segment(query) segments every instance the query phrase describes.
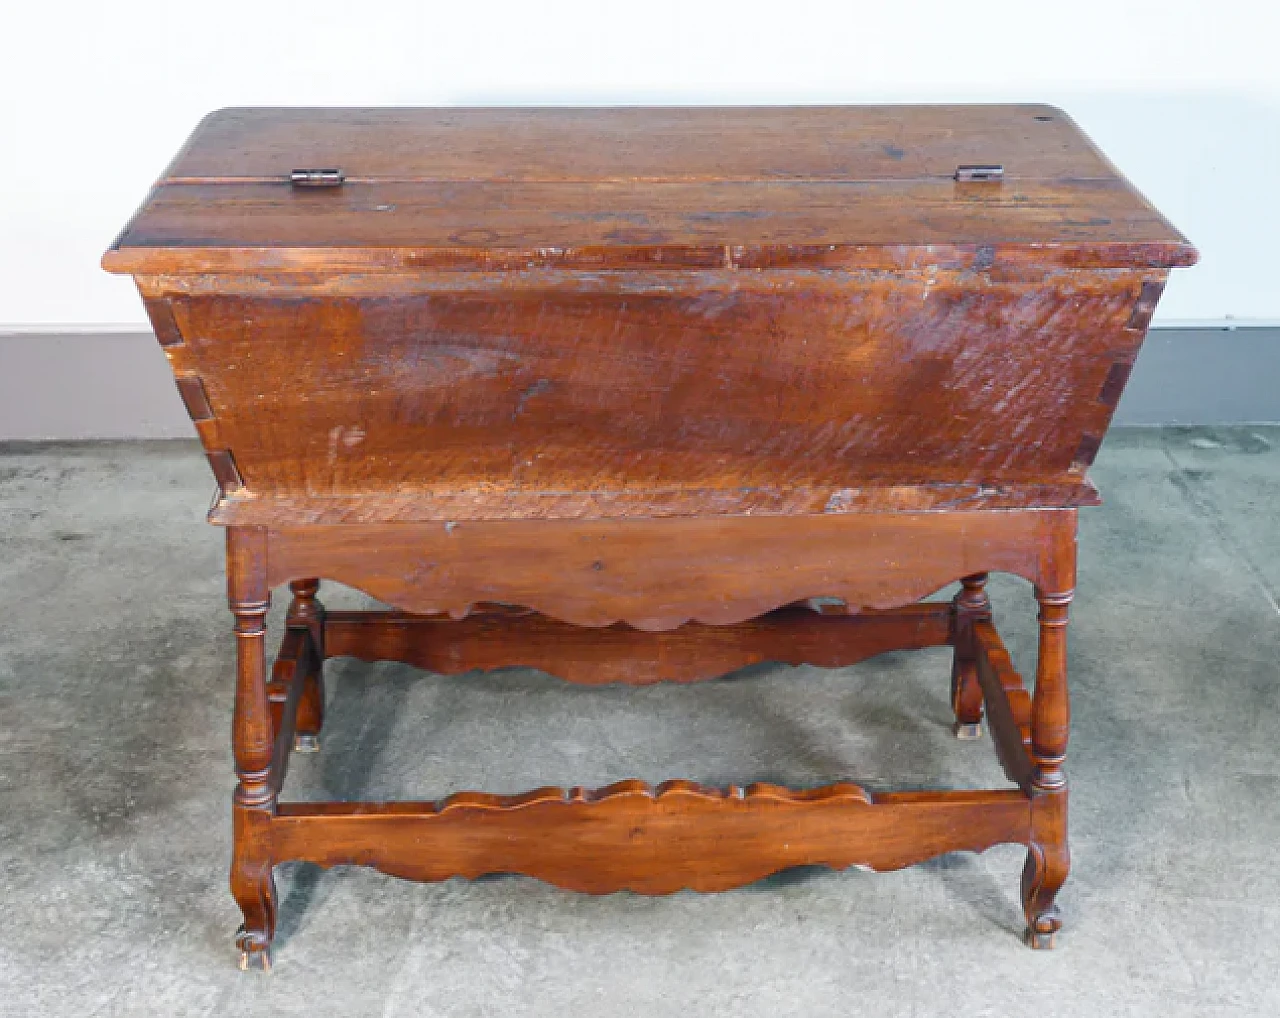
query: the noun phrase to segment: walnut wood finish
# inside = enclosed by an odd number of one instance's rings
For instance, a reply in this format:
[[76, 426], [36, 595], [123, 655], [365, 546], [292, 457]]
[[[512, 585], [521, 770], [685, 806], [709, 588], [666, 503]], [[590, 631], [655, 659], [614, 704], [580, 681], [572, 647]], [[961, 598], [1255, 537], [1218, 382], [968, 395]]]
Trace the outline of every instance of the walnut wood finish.
[[311, 752], [319, 749], [319, 735], [323, 724], [325, 694], [321, 663], [325, 656], [325, 608], [317, 597], [320, 584], [314, 577], [292, 581], [289, 585], [293, 598], [288, 611], [287, 624], [291, 629], [305, 628], [310, 636], [317, 660], [316, 667], [306, 682], [301, 694], [298, 711], [296, 746], [299, 750]]
[[1040, 634], [1036, 681], [1032, 702], [1031, 747], [1032, 837], [1022, 879], [1023, 905], [1028, 921], [1028, 941], [1034, 948], [1051, 948], [1062, 922], [1054, 898], [1069, 874], [1070, 861], [1066, 835], [1067, 805], [1067, 785], [1064, 767], [1069, 731], [1069, 704], [1067, 681], [1066, 632], [1068, 609], [1073, 596], [1073, 588], [1048, 592], [1037, 588]]
[[794, 518], [768, 516], [576, 521], [505, 521], [482, 523], [271, 527], [270, 582], [273, 586], [321, 572], [408, 612], [462, 617], [480, 601], [517, 604], [577, 625], [600, 627], [622, 622], [650, 632], [672, 629], [692, 620], [716, 626], [739, 622], [807, 597], [836, 597], [855, 607], [886, 608], [913, 602], [981, 569], [1001, 570], [1050, 587], [1063, 571], [1064, 530], [1074, 532], [1075, 509], [1036, 512], [870, 513]]
[[417, 616], [394, 612], [330, 612], [325, 625], [326, 649], [330, 657], [350, 656], [369, 661], [398, 661], [444, 675], [519, 665], [534, 667], [570, 682], [589, 685], [616, 683], [643, 685], [661, 682], [687, 683], [717, 677], [748, 665], [770, 661], [840, 668], [888, 651], [947, 645], [951, 641], [952, 608], [945, 604], [921, 604], [883, 612], [868, 611], [857, 614], [822, 613], [806, 606], [782, 608], [731, 627], [690, 623], [669, 631], [645, 632], [620, 623], [592, 631], [522, 609], [489, 605], [456, 621], [447, 616]]
[[[513, 110], [223, 110], [206, 118], [103, 261], [110, 270], [136, 274], [405, 267], [656, 266], [816, 267], [983, 267], [1025, 255], [1062, 266], [1167, 267], [1194, 262], [1193, 248], [1123, 179], [1060, 109], [1024, 106]], [[339, 167], [347, 176], [341, 191], [287, 187], [292, 168]], [[1000, 163], [1008, 176], [1003, 185], [956, 184], [958, 165]]]
[[[1060, 110], [1042, 106], [582, 110], [224, 110], [205, 119], [102, 262], [134, 277], [219, 486], [210, 521], [227, 527], [228, 593], [237, 631], [233, 893], [242, 910], [241, 959], [268, 964], [277, 908], [271, 867], [282, 860], [368, 865], [414, 880], [515, 870], [582, 892], [721, 890], [800, 863], [894, 869], [945, 852], [1009, 842], [1028, 847], [1021, 893], [1032, 947], [1051, 947], [1061, 924], [1055, 898], [1068, 873], [1066, 617], [1075, 581], [1077, 508], [1099, 501], [1087, 478], [1171, 268], [1195, 262], [1195, 250], [1128, 184]], [[764, 659], [839, 667], [890, 649], [951, 645], [956, 734], [977, 736], [984, 716], [1011, 788], [871, 794], [848, 782], [811, 790], [623, 782], [600, 791], [543, 789], [510, 798], [463, 791], [438, 803], [280, 803], [291, 750], [316, 748], [324, 719], [323, 661], [336, 656], [399, 661], [445, 673], [530, 664], [575, 683], [697, 681]], [[984, 583], [997, 570], [1028, 579], [1040, 603], [1040, 653], [1030, 695], [998, 638]], [[328, 613], [318, 599], [321, 578], [356, 586], [394, 610]], [[292, 596], [280, 650], [269, 676], [263, 648], [270, 591], [287, 583]], [[338, 187], [290, 186], [292, 170], [339, 169]], [[961, 182], [959, 166], [1002, 164], [1001, 182]], [[914, 603], [958, 579], [952, 602]]]
[[[511, 272], [496, 283], [492, 274], [429, 272], [309, 281], [283, 276], [245, 284], [227, 277], [143, 280], [151, 304], [167, 303], [183, 342], [165, 348], [177, 373], [204, 381], [195, 424], [211, 456], [223, 461], [224, 495], [210, 518], [224, 524], [269, 524], [282, 519], [319, 523], [758, 514], [786, 515], [1094, 504], [1097, 496], [1084, 475], [1115, 409], [1114, 368], [1132, 365], [1145, 331], [1128, 327], [1146, 285], [1162, 285], [1162, 272], [1109, 270], [1050, 273], [1042, 267], [1029, 279], [986, 278], [975, 288], [972, 271], [877, 272], [797, 271]], [[264, 430], [262, 414], [279, 423]]]
[[266, 532], [261, 528], [234, 528], [227, 530], [227, 571], [229, 604], [234, 615], [237, 644], [237, 675], [232, 740], [238, 784], [233, 797], [234, 847], [230, 881], [232, 893], [241, 908], [245, 920], [236, 938], [244, 960], [259, 956], [264, 967], [269, 967], [269, 946], [275, 930], [277, 905], [272, 865], [270, 824], [276, 808], [276, 793], [272, 779], [274, 747], [272, 713], [267, 691], [265, 650], [266, 614], [271, 600], [266, 581]]
[[954, 597], [955, 625], [951, 694], [952, 706], [956, 716], [955, 732], [958, 738], [971, 739], [981, 735], [982, 693], [977, 673], [979, 650], [975, 643], [973, 628], [976, 621], [990, 619], [991, 607], [985, 589], [987, 575], [984, 573], [962, 578], [962, 590]]
[[[1053, 898], [1065, 877], [1065, 794], [1058, 752], [1065, 685], [1060, 596], [1040, 595], [1047, 629], [1037, 681], [1038, 712], [1029, 701], [992, 624], [977, 562], [1023, 575], [1041, 590], [1074, 586], [1076, 511], [863, 514], [815, 518], [807, 532], [776, 518], [722, 520], [501, 521], [454, 527], [419, 524], [276, 529], [230, 527], [231, 547], [267, 540], [270, 556], [252, 563], [266, 584], [290, 583], [295, 597], [270, 692], [242, 683], [237, 695], [251, 714], [260, 695], [276, 708], [267, 741], [276, 747], [255, 829], [236, 872], [269, 873], [269, 860], [304, 859], [324, 865], [359, 863], [416, 880], [515, 869], [576, 890], [664, 893], [682, 888], [723, 889], [799, 863], [891, 869], [943, 852], [1010, 842], [1029, 845], [1023, 892], [1033, 946], [1051, 946], [1058, 921]], [[779, 788], [718, 792], [679, 782], [655, 793], [636, 782], [597, 792], [541, 790], [514, 798], [463, 792], [442, 803], [275, 804], [307, 689], [318, 680], [321, 656], [403, 661], [447, 673], [528, 663], [576, 682], [692, 681], [766, 658], [841, 667], [886, 650], [952, 644], [981, 691], [999, 754], [1016, 790], [871, 796], [852, 785], [796, 793]], [[429, 603], [434, 615], [393, 612], [319, 612], [313, 575], [320, 563], [346, 582], [410, 609]], [[275, 908], [251, 911], [258, 899], [272, 900], [258, 883], [247, 910], [242, 950], [265, 959]], [[954, 601], [876, 609], [872, 600], [911, 602], [954, 574], [964, 581]], [[845, 597], [844, 605], [791, 604], [792, 583]], [[761, 548], [749, 573], [734, 569], [725, 538]], [[486, 604], [497, 593], [553, 606], [552, 618], [520, 607]], [[241, 646], [242, 672], [259, 673], [261, 648], [259, 643]], [[713, 624], [688, 621], [685, 605], [714, 605]], [[505, 587], [465, 566], [502, 564]], [[434, 576], [440, 602], [423, 602], [419, 576]], [[682, 567], [658, 554], [664, 543], [687, 549]], [[771, 571], [764, 548], [788, 564]]]
[[971, 635], [974, 657], [974, 671], [987, 712], [997, 756], [1008, 778], [1030, 795], [1032, 787], [1031, 732], [1031, 700], [995, 628], [987, 618], [972, 622]]
[[998, 843], [1025, 841], [1029, 828], [1029, 802], [1018, 790], [870, 794], [850, 783], [799, 792], [764, 784], [718, 791], [685, 781], [668, 781], [654, 790], [641, 781], [624, 781], [600, 790], [546, 788], [511, 797], [461, 792], [440, 803], [352, 803], [283, 805], [271, 825], [274, 850], [280, 858], [301, 859], [322, 865], [361, 864], [413, 880], [440, 880], [456, 875], [474, 878], [492, 872], [521, 872], [567, 889], [597, 894], [625, 889], [644, 894], [666, 894], [685, 889], [712, 892], [740, 886], [794, 865], [811, 864], [841, 869], [854, 864], [877, 870], [898, 869], [949, 851], [982, 851]]
[[[212, 112], [162, 175], [165, 182], [273, 179], [294, 166], [343, 167], [349, 180], [425, 180], [447, 182], [718, 182], [744, 180], [807, 183], [817, 180], [852, 182], [933, 179], [950, 181], [957, 165], [995, 161], [1023, 179], [1118, 180], [1114, 167], [1082, 138], [1067, 113], [1041, 104], [999, 105], [612, 108], [328, 109], [244, 108]], [[1108, 238], [1104, 224], [1082, 224]]]

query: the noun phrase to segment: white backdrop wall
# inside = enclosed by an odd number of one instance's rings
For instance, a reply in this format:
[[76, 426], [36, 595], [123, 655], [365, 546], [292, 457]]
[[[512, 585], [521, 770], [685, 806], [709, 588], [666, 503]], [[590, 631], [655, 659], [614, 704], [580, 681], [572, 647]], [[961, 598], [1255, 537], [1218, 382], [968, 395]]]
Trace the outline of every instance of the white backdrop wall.
[[943, 0], [855, 2], [545, 2], [312, 1], [62, 3], [28, 0], [0, 17], [0, 331], [136, 326], [145, 320], [131, 283], [100, 272], [97, 258], [200, 116], [225, 105], [446, 105], [536, 103], [785, 103], [935, 101], [1043, 101], [1063, 106], [1203, 253], [1200, 267], [1175, 274], [1161, 308], [1161, 323], [1280, 322], [1280, 292], [1274, 267], [1280, 231], [1280, 16], [1271, 0], [1074, 0], [1073, 4]]

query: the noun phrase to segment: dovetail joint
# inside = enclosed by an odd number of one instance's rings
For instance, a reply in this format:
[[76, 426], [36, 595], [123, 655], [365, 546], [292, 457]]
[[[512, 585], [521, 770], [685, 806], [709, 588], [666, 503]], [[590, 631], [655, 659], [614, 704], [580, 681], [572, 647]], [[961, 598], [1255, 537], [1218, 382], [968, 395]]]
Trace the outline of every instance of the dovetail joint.
[[1142, 284], [1139, 296], [1128, 321], [1125, 326], [1126, 330], [1133, 331], [1145, 331], [1149, 326], [1153, 314], [1162, 293], [1164, 286], [1162, 282], [1148, 282]]
[[175, 379], [178, 390], [189, 415], [194, 423], [213, 419], [214, 415], [202, 380], [199, 376], [191, 375], [177, 375]]
[[152, 299], [143, 301], [155, 334], [161, 346], [165, 348], [180, 346], [184, 343], [183, 337], [177, 325], [173, 310], [172, 301], [167, 299]]
[[1071, 469], [1078, 471], [1088, 468], [1093, 462], [1100, 448], [1102, 440], [1100, 436], [1084, 434], [1078, 446], [1071, 465]]
[[244, 488], [245, 484], [230, 450], [207, 451], [207, 458], [219, 486], [226, 495]]
[[1119, 361], [1113, 364], [1109, 371], [1099, 394], [1099, 402], [1113, 408], [1117, 405], [1134, 367], [1132, 362]]

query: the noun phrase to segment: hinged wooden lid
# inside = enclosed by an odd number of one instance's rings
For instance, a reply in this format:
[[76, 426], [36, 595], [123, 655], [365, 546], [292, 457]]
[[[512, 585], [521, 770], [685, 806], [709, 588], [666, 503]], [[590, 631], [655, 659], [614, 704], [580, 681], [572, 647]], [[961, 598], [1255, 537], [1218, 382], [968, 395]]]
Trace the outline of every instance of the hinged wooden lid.
[[1049, 106], [760, 107], [756, 108], [232, 109], [205, 118], [103, 260], [108, 270], [138, 274], [391, 268], [523, 268], [531, 266], [834, 267], [990, 266], [1001, 259], [1087, 267], [1192, 265], [1196, 251], [1099, 153], [1064, 113]]

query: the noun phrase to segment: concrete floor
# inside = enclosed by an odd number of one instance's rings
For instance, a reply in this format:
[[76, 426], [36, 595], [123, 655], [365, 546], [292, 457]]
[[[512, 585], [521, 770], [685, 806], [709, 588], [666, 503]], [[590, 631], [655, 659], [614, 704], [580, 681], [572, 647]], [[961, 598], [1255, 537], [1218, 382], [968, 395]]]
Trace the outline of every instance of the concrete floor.
[[[797, 870], [726, 895], [582, 897], [515, 876], [418, 886], [366, 871], [279, 867], [283, 919], [272, 976], [238, 973], [231, 939], [239, 917], [228, 891], [232, 639], [223, 600], [220, 532], [202, 523], [212, 485], [203, 460], [189, 443], [0, 447], [0, 902], [0, 1013], [18, 1015], [771, 1015], [1275, 1015], [1280, 1013], [1280, 805], [1280, 609], [1280, 429], [1122, 431], [1110, 437], [1094, 473], [1108, 504], [1082, 513], [1082, 579], [1073, 617], [1073, 875], [1060, 897], [1067, 925], [1055, 953], [1032, 953], [1021, 945], [1017, 885], [1023, 852], [1013, 847], [948, 857], [896, 874]], [[582, 689], [522, 670], [444, 679], [397, 666], [333, 662], [323, 753], [296, 761], [289, 796], [428, 797], [467, 787], [512, 792], [548, 783], [599, 785], [628, 776], [811, 785], [853, 776], [874, 787], [1000, 783], [988, 741], [958, 744], [948, 733], [946, 650], [889, 655], [845, 671], [763, 666], [695, 687]], [[1004, 578], [992, 585], [1003, 632], [1024, 672], [1034, 664], [1032, 601], [1023, 582]], [[360, 603], [356, 594], [334, 591], [330, 603]]]

